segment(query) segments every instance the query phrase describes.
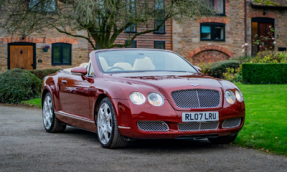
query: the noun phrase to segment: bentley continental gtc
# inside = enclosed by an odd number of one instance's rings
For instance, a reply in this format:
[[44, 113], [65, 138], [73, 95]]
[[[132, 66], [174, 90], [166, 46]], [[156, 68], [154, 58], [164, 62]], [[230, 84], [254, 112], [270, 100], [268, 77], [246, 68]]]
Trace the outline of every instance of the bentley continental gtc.
[[228, 143], [233, 141], [243, 126], [245, 117], [245, 107], [242, 94], [238, 87], [231, 82], [204, 75], [199, 67], [194, 66], [177, 54], [171, 51], [148, 49], [112, 49], [110, 50], [97, 50], [90, 53], [90, 62], [71, 69], [65, 69], [44, 78], [42, 89], [43, 122], [46, 132], [63, 132], [68, 125], [77, 127], [97, 133], [100, 144], [105, 148], [116, 148], [126, 146], [129, 140], [144, 139], [153, 139], [206, 138], [213, 143]]

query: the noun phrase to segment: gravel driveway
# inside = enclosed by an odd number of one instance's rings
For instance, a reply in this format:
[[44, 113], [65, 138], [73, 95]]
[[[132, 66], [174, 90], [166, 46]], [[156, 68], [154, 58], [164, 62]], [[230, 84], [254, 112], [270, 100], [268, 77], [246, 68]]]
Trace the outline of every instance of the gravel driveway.
[[253, 150], [230, 145], [213, 145], [205, 140], [198, 141], [190, 140], [149, 140], [133, 142], [125, 149], [110, 150], [101, 148], [95, 133], [90, 132], [71, 127], [67, 128], [65, 133], [57, 134], [46, 133], [42, 125], [41, 114], [41, 110], [33, 108], [6, 106], [8, 105], [0, 105], [0, 172], [9, 171], [111, 171], [194, 171], [269, 171], [287, 171], [287, 157], [268, 154]]

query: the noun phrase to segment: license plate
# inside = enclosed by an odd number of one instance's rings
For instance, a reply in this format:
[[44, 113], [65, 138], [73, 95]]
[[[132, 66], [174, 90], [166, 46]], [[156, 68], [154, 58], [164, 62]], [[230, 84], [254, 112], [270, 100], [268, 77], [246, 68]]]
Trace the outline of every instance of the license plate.
[[185, 112], [183, 113], [182, 114], [182, 121], [185, 122], [205, 122], [218, 121], [219, 119], [219, 113], [217, 112], [197, 112], [195, 113]]

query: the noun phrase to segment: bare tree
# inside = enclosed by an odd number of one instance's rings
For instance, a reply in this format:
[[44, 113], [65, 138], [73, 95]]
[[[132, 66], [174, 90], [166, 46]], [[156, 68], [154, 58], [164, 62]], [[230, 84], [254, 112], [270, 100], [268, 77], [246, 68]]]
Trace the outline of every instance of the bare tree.
[[[130, 45], [137, 36], [160, 30], [166, 20], [172, 19], [180, 21], [198, 17], [204, 14], [214, 13], [208, 4], [209, 0], [121, 0], [35, 0], [0, 0], [2, 6], [4, 18], [0, 23], [7, 33], [14, 34], [28, 35], [36, 31], [39, 32], [46, 28], [51, 28], [55, 29], [59, 32], [75, 37], [86, 39], [95, 50], [96, 47], [92, 39], [96, 42], [99, 49], [118, 47], [124, 47]], [[128, 41], [123, 44], [115, 44], [115, 39], [123, 32], [125, 33]], [[130, 32], [136, 27], [143, 27], [147, 29], [136, 33]], [[85, 36], [76, 34], [78, 30], [85, 30], [88, 34]], [[149, 24], [156, 20], [155, 25]]]

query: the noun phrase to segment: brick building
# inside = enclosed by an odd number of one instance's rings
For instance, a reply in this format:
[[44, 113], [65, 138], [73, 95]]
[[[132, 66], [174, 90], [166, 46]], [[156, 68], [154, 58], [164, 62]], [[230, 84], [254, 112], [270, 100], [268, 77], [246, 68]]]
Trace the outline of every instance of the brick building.
[[[212, 62], [224, 60], [244, 55], [242, 45], [248, 43], [246, 50], [248, 55], [254, 55], [263, 48], [251, 44], [256, 34], [260, 36], [266, 36], [266, 33], [270, 31], [270, 27], [274, 29], [275, 46], [271, 40], [264, 43], [272, 50], [286, 50], [287, 44], [287, 5], [285, 0], [275, 0], [271, 1], [263, 0], [210, 0], [212, 5], [219, 13], [212, 16], [206, 16], [196, 20], [190, 20], [179, 23], [175, 21], [170, 20], [166, 22], [159, 32], [151, 33], [137, 37], [130, 47], [137, 48], [161, 48], [175, 51], [184, 57], [192, 63], [196, 65], [202, 62]], [[52, 68], [63, 68], [75, 66], [88, 61], [88, 53], [93, 50], [85, 39], [74, 38], [60, 33], [54, 30], [46, 30], [40, 33], [36, 32], [26, 37], [20, 36], [12, 37], [0, 29], [0, 72], [17, 67], [23, 68], [31, 70], [35, 69]], [[116, 43], [123, 43], [127, 40], [123, 32], [116, 41]], [[133, 28], [133, 33], [144, 29], [145, 28]], [[76, 34], [85, 35], [86, 33], [79, 30]]]
[[[246, 55], [241, 51], [246, 49], [241, 46], [246, 43], [249, 45], [246, 47], [247, 55], [255, 55], [259, 50], [263, 50], [264, 46], [260, 48], [258, 45], [254, 45], [253, 43], [256, 39], [256, 34], [260, 36], [270, 37], [269, 41], [265, 42], [265, 45], [269, 47], [272, 46], [271, 50], [286, 50], [287, 42], [287, 5], [285, 0], [277, 0], [269, 1], [269, 3], [265, 0], [210, 0], [213, 1], [214, 7], [220, 12], [214, 16], [203, 17], [197, 20], [192, 20], [181, 23], [173, 22], [173, 52], [174, 50], [194, 64], [198, 64], [201, 62], [212, 62], [229, 59], [231, 58]], [[272, 35], [277, 43], [273, 47], [273, 39], [266, 33], [270, 32], [270, 27], [274, 29], [274, 36], [272, 32]]]

